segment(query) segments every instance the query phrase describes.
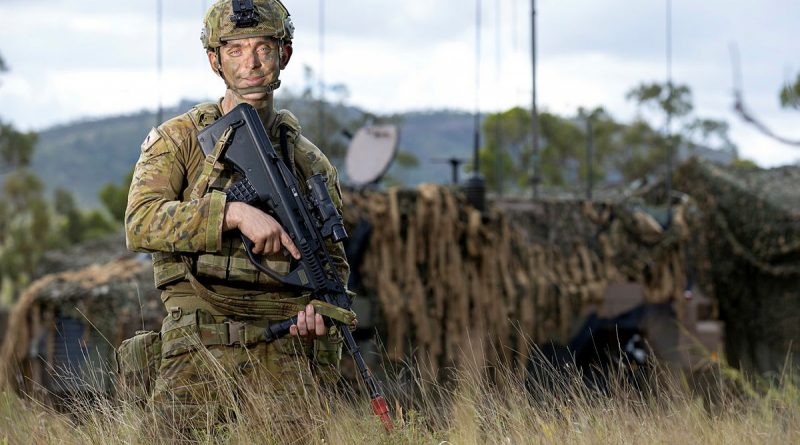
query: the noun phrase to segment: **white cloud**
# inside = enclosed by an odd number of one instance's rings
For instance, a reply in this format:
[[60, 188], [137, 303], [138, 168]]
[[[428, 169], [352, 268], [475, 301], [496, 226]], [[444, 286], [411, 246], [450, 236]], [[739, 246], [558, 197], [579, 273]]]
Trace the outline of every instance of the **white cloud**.
[[[5, 0], [0, 5], [0, 51], [13, 71], [0, 78], [0, 116], [25, 128], [38, 128], [76, 118], [133, 111], [157, 106], [159, 88], [155, 71], [155, 2], [60, 0], [38, 3]], [[411, 0], [399, 3], [386, 0], [330, 0], [326, 2], [325, 78], [328, 84], [343, 83], [349, 87], [351, 103], [380, 113], [432, 107], [474, 109], [474, 2], [459, 0]], [[800, 70], [800, 39], [796, 38], [800, 4], [793, 0], [767, 0], [760, 2], [709, 0], [701, 2], [673, 2], [674, 81], [691, 86], [698, 115], [729, 120], [731, 132], [743, 155], [768, 165], [797, 161], [799, 151], [778, 145], [744, 124], [731, 112], [732, 90], [729, 44], [736, 41], [740, 47], [745, 91], [750, 108], [777, 131], [792, 138], [799, 114], [777, 109], [777, 90], [786, 77]], [[665, 77], [665, 2], [632, 2], [628, 0], [542, 0], [538, 1], [538, 96], [540, 109], [571, 115], [578, 106], [605, 106], [618, 120], [632, 117], [635, 108], [623, 98], [626, 91], [642, 81], [659, 81]], [[483, 0], [481, 105], [484, 110], [531, 105], [529, 0], [495, 0]], [[198, 38], [203, 7], [212, 1], [164, 1], [164, 72], [160, 86], [163, 104], [172, 104], [183, 98], [207, 98], [221, 94], [221, 82], [209, 72]], [[319, 70], [318, 1], [288, 1], [297, 29], [294, 59], [283, 76], [285, 86], [297, 90], [304, 88], [303, 64]]]

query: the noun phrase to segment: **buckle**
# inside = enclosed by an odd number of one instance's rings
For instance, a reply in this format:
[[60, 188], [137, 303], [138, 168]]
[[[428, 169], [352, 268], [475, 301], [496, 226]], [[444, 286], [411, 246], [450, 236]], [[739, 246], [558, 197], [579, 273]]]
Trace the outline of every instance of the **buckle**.
[[227, 346], [244, 345], [243, 333], [246, 323], [242, 322], [234, 321], [225, 321], [224, 323], [227, 327], [228, 337]]

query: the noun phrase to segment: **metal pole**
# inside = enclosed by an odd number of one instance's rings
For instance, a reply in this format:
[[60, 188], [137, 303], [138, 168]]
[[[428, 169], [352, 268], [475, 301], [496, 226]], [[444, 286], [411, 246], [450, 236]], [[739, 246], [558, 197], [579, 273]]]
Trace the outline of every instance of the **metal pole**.
[[324, 0], [319, 0], [319, 56], [320, 60], [319, 77], [319, 102], [318, 106], [319, 134], [319, 143], [323, 148], [325, 145], [325, 133], [324, 110], [325, 105], [324, 98], [325, 94], [324, 73]]
[[461, 162], [462, 161], [456, 158], [451, 158], [449, 161], [451, 165], [451, 171], [452, 183], [456, 186], [459, 182], [459, 169]]
[[[498, 106], [497, 114], [495, 118], [494, 130], [495, 148], [495, 159], [496, 191], [498, 197], [502, 197], [504, 192], [503, 188], [503, 161], [502, 157], [503, 151], [501, 140], [500, 121], [501, 111]], [[496, 68], [495, 76], [496, 80], [496, 85], [502, 85], [501, 79], [502, 73], [501, 67], [502, 63], [502, 49], [500, 33], [501, 27], [501, 4], [502, 0], [495, 0], [495, 34]]]
[[158, 106], [156, 120], [156, 126], [159, 126], [163, 121], [162, 90], [162, 69], [163, 71], [162, 55], [162, 0], [157, 0], [157, 9], [156, 13], [157, 17], [157, 81], [158, 85], [157, 89], [158, 93]]
[[503, 173], [503, 160], [502, 156], [503, 152], [501, 141], [500, 120], [501, 115], [499, 112], [495, 119], [494, 125], [495, 149], [495, 168], [497, 195], [498, 197], [502, 197], [504, 192]]
[[592, 131], [591, 114], [586, 116], [587, 145], [586, 155], [587, 175], [587, 188], [586, 195], [588, 200], [592, 200], [593, 182], [593, 167], [592, 163], [593, 159], [593, 136]]
[[474, 138], [473, 161], [474, 175], [480, 175], [479, 151], [480, 145], [480, 104], [479, 100], [480, 92], [480, 37], [481, 32], [480, 28], [481, 24], [481, 0], [476, 0], [476, 21], [475, 62], [475, 101], [474, 124]]
[[667, 204], [667, 225], [670, 226], [672, 219], [672, 199], [671, 201], [672, 189], [673, 159], [673, 140], [671, 132], [671, 128], [672, 112], [671, 105], [673, 98], [672, 67], [672, 39], [671, 6], [671, 0], [666, 0], [666, 49], [668, 101], [665, 133], [666, 131], [667, 157], [667, 171], [665, 183]]
[[536, 94], [536, 4], [535, 0], [531, 0], [531, 44], [532, 66], [532, 176], [531, 180], [533, 189], [533, 197], [538, 199], [539, 193], [538, 187], [539, 185], [539, 135], [538, 116]]

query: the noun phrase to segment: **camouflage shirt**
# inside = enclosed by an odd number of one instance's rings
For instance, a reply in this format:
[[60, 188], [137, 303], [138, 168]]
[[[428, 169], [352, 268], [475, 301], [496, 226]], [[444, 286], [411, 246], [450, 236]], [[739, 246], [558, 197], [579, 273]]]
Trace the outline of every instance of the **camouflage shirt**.
[[[207, 191], [193, 191], [203, 172], [206, 159], [197, 139], [197, 133], [220, 117], [222, 113], [218, 103], [198, 104], [188, 112], [178, 116], [151, 130], [141, 147], [140, 157], [136, 165], [129, 193], [125, 219], [127, 245], [129, 249], [144, 252], [153, 252], [156, 269], [156, 285], [162, 288], [183, 278], [185, 269], [175, 267], [176, 272], [163, 272], [160, 279], [158, 269], [164, 258], [182, 258], [192, 260], [200, 278], [204, 276], [227, 281], [229, 285], [250, 288], [280, 290], [279, 283], [255, 271], [246, 255], [237, 234], [222, 231], [226, 198], [222, 190], [236, 179], [236, 174], [226, 167], [219, 176], [212, 180]], [[295, 117], [287, 111], [281, 110], [266, 129], [274, 146], [280, 147], [279, 138], [280, 125], [286, 126], [290, 160], [286, 163], [293, 167], [302, 185], [310, 175], [321, 174], [326, 177], [330, 194], [338, 210], [342, 212], [342, 201], [337, 172], [323, 153], [300, 133], [300, 127]], [[329, 251], [343, 280], [347, 282], [349, 270], [341, 243], [328, 243]], [[282, 253], [262, 258], [265, 265], [281, 273], [288, 271], [289, 262]], [[184, 267], [185, 261], [175, 261], [173, 265]]]

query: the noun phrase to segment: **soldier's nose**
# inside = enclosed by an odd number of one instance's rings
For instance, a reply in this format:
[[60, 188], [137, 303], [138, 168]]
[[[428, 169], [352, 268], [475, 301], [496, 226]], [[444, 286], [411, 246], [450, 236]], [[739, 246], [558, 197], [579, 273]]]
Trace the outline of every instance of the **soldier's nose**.
[[255, 52], [251, 54], [250, 59], [250, 67], [253, 68], [257, 68], [261, 66], [261, 62], [257, 54]]

